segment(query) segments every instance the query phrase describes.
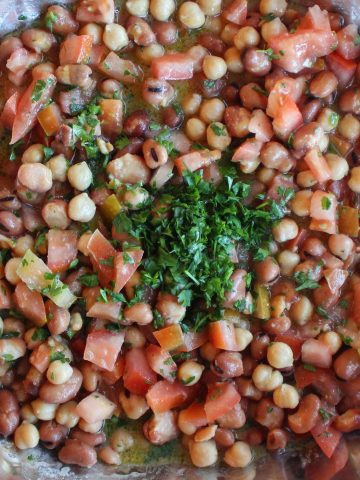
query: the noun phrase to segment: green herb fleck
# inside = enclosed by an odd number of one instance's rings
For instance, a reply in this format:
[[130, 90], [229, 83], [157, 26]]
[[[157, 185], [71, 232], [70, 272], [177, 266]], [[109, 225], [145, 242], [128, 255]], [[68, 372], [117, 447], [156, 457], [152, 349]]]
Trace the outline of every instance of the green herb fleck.
[[316, 372], [316, 367], [310, 364], [306, 363], [304, 363], [303, 366], [305, 370], [312, 372]]
[[331, 208], [331, 204], [332, 204], [330, 199], [328, 198], [330, 197], [324, 196], [321, 201], [321, 205], [323, 210], [329, 210]]

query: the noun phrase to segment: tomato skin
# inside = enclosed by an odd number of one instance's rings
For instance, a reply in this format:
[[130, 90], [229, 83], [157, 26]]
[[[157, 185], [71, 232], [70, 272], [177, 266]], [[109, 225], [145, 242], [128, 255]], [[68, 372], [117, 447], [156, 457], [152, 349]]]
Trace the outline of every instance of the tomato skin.
[[121, 302], [109, 302], [105, 303], [101, 302], [95, 302], [87, 312], [86, 316], [114, 322], [118, 322], [120, 317], [121, 309]]
[[174, 54], [166, 54], [158, 58], [154, 58], [151, 64], [151, 76], [158, 79], [165, 80], [180, 80], [191, 79], [193, 76], [193, 62], [192, 58], [188, 55], [183, 53], [176, 53]]
[[153, 411], [155, 413], [162, 413], [181, 406], [188, 398], [188, 391], [189, 387], [184, 386], [178, 381], [171, 383], [166, 380], [162, 380], [150, 387], [146, 395], [146, 399], [149, 406]]
[[207, 329], [205, 329], [201, 332], [185, 332], [183, 335], [183, 345], [177, 349], [175, 350], [178, 352], [190, 352], [197, 349], [207, 342], [208, 338], [208, 333]]
[[47, 323], [45, 307], [43, 298], [40, 293], [34, 290], [30, 290], [25, 283], [19, 282], [16, 286], [14, 294], [14, 299], [17, 307], [24, 316], [33, 322], [36, 326], [40, 327]]
[[124, 332], [120, 332], [114, 333], [107, 330], [97, 330], [88, 334], [83, 358], [88, 361], [106, 370], [111, 371], [114, 369], [115, 363], [124, 341]]
[[124, 385], [131, 393], [144, 396], [148, 392], [149, 388], [157, 382], [157, 375], [149, 366], [144, 349], [140, 348], [133, 348], [125, 354], [125, 368], [123, 377]]
[[303, 118], [301, 113], [294, 100], [290, 96], [286, 95], [280, 95], [279, 102], [280, 106], [279, 110], [273, 120], [273, 128], [275, 133], [285, 141], [293, 131], [297, 128], [303, 124]]
[[204, 408], [208, 422], [212, 422], [221, 417], [233, 409], [240, 401], [241, 397], [235, 387], [232, 383], [219, 382], [208, 385], [208, 392]]
[[259, 156], [261, 149], [264, 143], [255, 138], [251, 138], [244, 141], [235, 151], [232, 158], [232, 162], [238, 162], [250, 160], [253, 160]]
[[64, 40], [60, 47], [59, 58], [60, 65], [78, 64], [82, 64], [87, 63], [90, 57], [91, 50], [93, 41], [91, 35], [71, 35]]
[[20, 97], [20, 93], [21, 92], [17, 91], [11, 95], [7, 100], [5, 104], [2, 112], [0, 117], [0, 121], [3, 126], [11, 131], [14, 121], [16, 115], [17, 107]]
[[91, 263], [92, 263], [94, 268], [98, 273], [99, 280], [102, 286], [107, 287], [110, 281], [114, 280], [115, 271], [114, 270], [115, 257], [117, 252], [108, 240], [103, 235], [99, 230], [95, 230], [88, 243], [88, 249]]
[[60, 107], [56, 103], [52, 103], [46, 107], [39, 112], [37, 116], [37, 119], [41, 126], [47, 136], [53, 136], [58, 132], [60, 128], [63, 123], [63, 119], [61, 114]]
[[51, 349], [46, 341], [35, 348], [32, 352], [29, 359], [30, 364], [38, 370], [39, 372], [44, 373], [47, 369], [50, 363], [50, 359]]
[[60, 230], [50, 229], [47, 236], [48, 240], [48, 254], [47, 263], [49, 268], [55, 273], [64, 272], [68, 269], [72, 261], [76, 259], [77, 255], [77, 243], [78, 237], [76, 231], [66, 230]]
[[171, 356], [167, 351], [156, 345], [151, 344], [146, 347], [146, 357], [148, 362], [150, 366], [157, 374], [161, 376], [167, 380], [172, 384], [176, 378], [177, 366]]
[[[126, 284], [135, 272], [139, 266], [144, 253], [144, 250], [132, 250], [134, 251], [129, 251], [117, 253], [115, 257], [114, 265], [115, 273], [115, 282], [114, 291], [118, 293]], [[129, 257], [133, 258], [132, 259], [132, 263], [130, 263]]]
[[331, 426], [319, 428], [316, 426], [310, 431], [315, 441], [325, 455], [329, 458], [331, 458], [336, 448], [339, 443], [342, 436], [341, 432], [340, 432]]

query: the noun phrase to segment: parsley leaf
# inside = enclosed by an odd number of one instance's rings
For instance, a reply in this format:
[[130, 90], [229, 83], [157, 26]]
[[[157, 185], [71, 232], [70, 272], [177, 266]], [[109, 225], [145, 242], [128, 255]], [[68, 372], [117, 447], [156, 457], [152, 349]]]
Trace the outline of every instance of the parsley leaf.
[[211, 130], [215, 133], [216, 136], [225, 136], [226, 134], [226, 128], [224, 125], [217, 123], [211, 123], [210, 126]]
[[312, 271], [305, 272], [301, 271], [297, 271], [294, 275], [295, 282], [297, 283], [296, 291], [300, 291], [306, 289], [315, 289], [319, 287], [319, 285], [312, 277]]
[[321, 200], [321, 206], [323, 210], [329, 210], [331, 208], [331, 204], [332, 204], [330, 199], [329, 198], [329, 197], [324, 196]]
[[82, 285], [84, 285], [87, 287], [94, 287], [99, 285], [98, 277], [97, 274], [93, 273], [95, 274], [84, 274], [80, 276], [79, 277], [78, 279]]

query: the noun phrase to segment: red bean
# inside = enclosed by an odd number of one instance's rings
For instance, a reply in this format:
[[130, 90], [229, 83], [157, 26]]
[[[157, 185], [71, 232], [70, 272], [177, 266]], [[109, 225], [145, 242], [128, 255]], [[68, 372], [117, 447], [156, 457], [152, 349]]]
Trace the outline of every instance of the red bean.
[[333, 364], [335, 372], [337, 376], [344, 380], [351, 380], [355, 378], [360, 375], [360, 358], [358, 353], [356, 349], [349, 348], [340, 354], [336, 359]]
[[263, 333], [259, 332], [254, 337], [251, 343], [250, 348], [251, 354], [254, 359], [259, 360], [265, 358], [267, 352], [267, 348], [270, 342], [270, 339], [268, 335]]
[[296, 413], [288, 416], [288, 420], [289, 426], [294, 433], [301, 434], [306, 433], [310, 431], [316, 424], [319, 418], [319, 410], [321, 406], [320, 399], [316, 395], [312, 394], [308, 394], [300, 400], [300, 404]]
[[133, 154], [139, 154], [142, 150], [142, 148], [144, 141], [142, 138], [135, 137], [131, 137], [130, 139], [129, 137], [129, 144], [127, 145], [123, 148], [117, 151], [117, 156], [122, 156], [128, 153]]
[[80, 441], [76, 439], [69, 439], [65, 441], [65, 445], [60, 451], [58, 456], [61, 462], [68, 464], [78, 465], [82, 467], [87, 467], [89, 468], [96, 464], [97, 458], [95, 449], [87, 444]]
[[172, 129], [178, 128], [181, 124], [184, 118], [182, 112], [177, 111], [173, 106], [169, 106], [164, 109], [162, 113], [163, 123]]
[[265, 434], [264, 429], [261, 428], [256, 426], [257, 427], [252, 427], [247, 430], [245, 436], [245, 440], [252, 446], [258, 446], [262, 444], [264, 442], [265, 438]]
[[271, 451], [276, 450], [281, 450], [285, 448], [288, 442], [289, 438], [289, 436], [285, 429], [278, 428], [274, 428], [268, 432], [266, 442], [266, 448]]
[[310, 364], [320, 368], [330, 368], [332, 361], [332, 355], [329, 346], [319, 340], [313, 339], [309, 339], [304, 342], [302, 346], [301, 353], [302, 362]]
[[7, 189], [2, 189], [0, 193], [0, 210], [15, 211], [20, 209], [21, 207], [21, 203], [15, 194], [9, 193], [11, 192]]
[[212, 371], [217, 375], [224, 378], [230, 378], [239, 377], [243, 372], [242, 358], [240, 353], [236, 352], [229, 352], [225, 351], [217, 354], [211, 367]]
[[205, 34], [201, 34], [197, 39], [197, 42], [205, 48], [213, 55], [222, 57], [226, 49], [226, 45], [219, 37], [212, 33], [203, 33]]
[[159, 21], [153, 21], [152, 28], [156, 36], [158, 43], [162, 45], [170, 45], [176, 42], [178, 38], [178, 31], [177, 27], [175, 23], [170, 21], [165, 22]]
[[217, 422], [221, 428], [241, 428], [245, 424], [246, 420], [246, 416], [244, 411], [242, 407], [239, 403], [229, 412], [217, 419]]
[[254, 384], [251, 379], [241, 377], [236, 379], [236, 385], [238, 390], [242, 397], [250, 398], [251, 399], [257, 401], [261, 399], [262, 397], [262, 392], [256, 388]]
[[303, 114], [304, 123], [308, 123], [314, 121], [320, 111], [322, 107], [321, 103], [319, 100], [315, 99], [305, 104], [305, 105], [301, 110], [302, 116]]
[[341, 111], [344, 112], [348, 112], [356, 114], [354, 115], [359, 115], [360, 113], [360, 93], [358, 88], [354, 88], [356, 89], [349, 89], [344, 92], [341, 96], [339, 100], [339, 106]]
[[223, 448], [227, 448], [231, 446], [235, 443], [235, 438], [233, 433], [231, 429], [219, 428], [218, 427], [215, 433], [215, 437], [214, 437], [217, 444], [219, 446]]
[[233, 137], [242, 138], [249, 134], [248, 125], [251, 117], [250, 112], [246, 109], [242, 107], [238, 106], [230, 106], [225, 109], [224, 120], [229, 133]]
[[301, 251], [306, 254], [316, 257], [322, 256], [326, 251], [326, 248], [323, 243], [319, 238], [313, 237], [312, 236], [305, 239], [303, 245], [302, 243]]
[[149, 126], [150, 120], [149, 114], [144, 110], [136, 110], [129, 115], [124, 121], [123, 132], [127, 135], [131, 137], [142, 137], [145, 133]]
[[47, 16], [50, 14], [55, 15], [56, 21], [51, 23], [53, 32], [60, 35], [66, 35], [74, 33], [78, 30], [79, 26], [75, 20], [71, 12], [67, 9], [59, 5], [53, 5], [48, 8], [47, 12]]
[[0, 233], [6, 236], [19, 236], [24, 233], [24, 227], [23, 222], [21, 218], [14, 215], [13, 213], [5, 211], [1, 211], [0, 214]]
[[213, 98], [218, 97], [223, 89], [226, 85], [226, 80], [223, 78], [216, 80], [210, 80], [210, 81], [206, 78], [204, 74], [200, 73], [196, 75], [196, 85], [199, 92], [203, 97], [208, 98]]
[[81, 387], [83, 377], [81, 373], [77, 368], [73, 368], [73, 372], [72, 376], [68, 381], [63, 384], [59, 385], [52, 384], [47, 381], [40, 387], [39, 393], [39, 397], [44, 401], [50, 403], [60, 404], [65, 403], [70, 400], [74, 398], [77, 394]]
[[260, 400], [255, 409], [254, 419], [263, 426], [270, 429], [280, 427], [283, 423], [285, 415], [283, 409], [275, 405], [271, 399], [267, 397]]
[[5, 390], [0, 390], [0, 434], [5, 437], [11, 435], [15, 430], [19, 423], [20, 418], [19, 413], [19, 405], [17, 400], [14, 394], [9, 390], [3, 389]]
[[68, 432], [68, 428], [63, 425], [61, 425], [56, 422], [52, 420], [50, 421], [42, 421], [39, 429], [40, 439], [45, 448], [52, 450], [52, 449], [56, 448], [64, 442], [67, 436]]
[[76, 428], [71, 431], [70, 437], [74, 439], [76, 439], [91, 446], [91, 447], [95, 447], [100, 445], [105, 442], [106, 438], [105, 434], [103, 432], [95, 433], [91, 433], [85, 432], [79, 429], [80, 428]]
[[129, 38], [133, 40], [138, 45], [144, 47], [150, 45], [156, 41], [156, 37], [149, 24], [144, 20], [138, 17], [130, 16], [127, 22], [127, 31]]
[[251, 376], [253, 372], [257, 365], [257, 361], [252, 357], [249, 355], [243, 355], [243, 365], [244, 373], [242, 373], [246, 376]]
[[341, 415], [335, 418], [333, 425], [339, 431], [348, 433], [356, 430], [360, 429], [360, 409], [349, 409]]
[[277, 279], [280, 273], [280, 268], [275, 258], [268, 256], [264, 260], [255, 263], [255, 270], [257, 279], [259, 282], [264, 284], [273, 282]]
[[267, 54], [261, 51], [256, 48], [249, 48], [246, 52], [243, 59], [244, 67], [247, 71], [255, 76], [259, 76], [259, 77], [267, 75], [270, 72], [272, 64]]
[[229, 85], [228, 85], [224, 88], [222, 92], [222, 96], [227, 105], [231, 106], [239, 103], [239, 87], [237, 84], [233, 83]]
[[264, 323], [264, 330], [268, 333], [272, 335], [276, 335], [284, 333], [288, 331], [291, 327], [291, 321], [289, 317], [285, 316], [275, 318], [271, 318]]

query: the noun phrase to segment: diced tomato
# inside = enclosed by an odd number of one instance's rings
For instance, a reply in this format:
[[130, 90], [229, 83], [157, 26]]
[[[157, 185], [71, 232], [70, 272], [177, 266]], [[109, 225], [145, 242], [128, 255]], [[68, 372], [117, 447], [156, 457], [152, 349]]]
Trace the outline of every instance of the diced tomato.
[[184, 342], [184, 338], [183, 333], [179, 324], [174, 324], [169, 326], [153, 332], [154, 336], [162, 348], [168, 351], [174, 350], [182, 346]]
[[340, 268], [333, 268], [331, 269], [325, 269], [323, 273], [325, 278], [332, 293], [335, 293], [340, 290], [340, 289], [344, 284], [349, 274], [347, 270], [344, 270]]
[[344, 266], [344, 262], [327, 251], [322, 255], [321, 256], [321, 260], [323, 261], [325, 268], [331, 270], [336, 269], [340, 269]]
[[169, 353], [164, 349], [154, 344], [150, 344], [146, 349], [146, 357], [149, 364], [152, 369], [158, 374], [167, 380], [172, 383], [176, 379], [177, 366]]
[[354, 39], [358, 39], [359, 36], [358, 31], [358, 26], [354, 24], [350, 24], [345, 27], [337, 32], [337, 36], [338, 42], [337, 51], [341, 56], [347, 60], [352, 60], [357, 58], [360, 54], [360, 44]]
[[198, 332], [187, 332], [183, 334], [183, 345], [177, 349], [177, 351], [182, 352], [190, 352], [197, 349], [205, 343], [207, 342], [208, 338], [208, 333], [207, 329], [202, 330], [204, 331]]
[[79, 64], [85, 64], [89, 62], [92, 46], [93, 40], [90, 35], [70, 35], [64, 40], [60, 46], [59, 59], [60, 65]]
[[195, 151], [187, 153], [177, 158], [175, 161], [176, 168], [181, 176], [186, 171], [192, 172], [209, 165], [213, 162], [221, 158], [221, 152], [218, 150], [203, 150], [199, 151]]
[[99, 67], [109, 53], [109, 49], [107, 48], [103, 45], [93, 45], [92, 49], [91, 49], [89, 65], [92, 66]]
[[226, 292], [224, 301], [223, 306], [227, 308], [233, 308], [234, 302], [239, 301], [245, 299], [246, 291], [246, 271], [242, 269], [236, 269], [232, 274], [230, 278], [232, 282], [232, 286], [231, 290]]
[[201, 427], [206, 426], [208, 423], [204, 407], [204, 403], [199, 403], [195, 402], [185, 409], [181, 411], [182, 422], [187, 423], [191, 425], [197, 429]]
[[144, 349], [138, 348], [133, 348], [126, 353], [125, 358], [125, 368], [123, 377], [124, 385], [131, 393], [144, 396], [152, 385], [154, 385], [157, 381], [157, 375], [149, 366]]
[[[98, 273], [99, 279], [102, 286], [108, 286], [109, 282], [115, 279], [115, 270], [114, 265], [117, 252], [111, 244], [97, 228], [90, 238], [87, 246], [91, 262]], [[120, 290], [114, 290], [117, 292]]]
[[281, 100], [281, 95], [290, 96], [295, 103], [298, 103], [304, 91], [306, 86], [306, 81], [304, 76], [300, 76], [295, 79], [283, 76], [276, 80], [270, 91], [267, 104], [266, 111], [267, 115], [274, 118], [278, 113], [282, 105]]
[[301, 366], [296, 367], [294, 375], [296, 383], [296, 386], [301, 389], [305, 388], [313, 383], [313, 382], [323, 369], [318, 369], [312, 366], [310, 368], [308, 365], [306, 369], [303, 365], [299, 365]]
[[103, 134], [108, 137], [111, 138], [120, 134], [122, 130], [123, 120], [123, 104], [122, 100], [118, 99], [102, 99], [99, 101], [99, 105], [101, 108], [101, 113], [99, 117], [101, 124], [101, 129]]
[[6, 66], [12, 73], [17, 74], [23, 76], [26, 71], [30, 68], [34, 66], [41, 61], [41, 55], [35, 52], [31, 52], [24, 48], [19, 48], [13, 51], [11, 55], [7, 61]]
[[153, 59], [151, 65], [151, 76], [158, 79], [165, 80], [182, 80], [189, 79], [193, 77], [193, 70], [194, 62], [192, 58], [188, 55], [183, 53], [176, 53], [172, 54], [166, 54], [160, 57]]
[[60, 107], [54, 102], [49, 105], [40, 111], [37, 116], [37, 119], [44, 131], [47, 136], [54, 136], [58, 132], [60, 128], [63, 123], [63, 119], [61, 114]]
[[276, 335], [275, 341], [286, 343], [288, 345], [289, 345], [293, 352], [294, 359], [297, 360], [300, 358], [301, 352], [301, 347], [304, 341], [304, 339], [299, 336], [296, 332], [291, 332], [293, 331], [289, 330], [283, 334], [280, 334]]
[[249, 132], [253, 133], [255, 134], [255, 138], [261, 142], [269, 142], [273, 135], [273, 130], [271, 122], [268, 116], [260, 109], [255, 109], [257, 110], [253, 110], [251, 118], [248, 126]]
[[20, 98], [12, 130], [12, 137], [10, 143], [11, 145], [15, 143], [25, 136], [33, 128], [38, 113], [46, 102], [51, 98], [56, 84], [56, 78], [53, 74], [43, 71], [37, 71], [33, 76], [33, 80]]
[[324, 157], [321, 153], [317, 148], [313, 148], [307, 152], [304, 158], [307, 165], [311, 171], [317, 181], [321, 183], [325, 182], [331, 179], [331, 171]]
[[12, 305], [11, 295], [11, 291], [6, 281], [4, 280], [0, 280], [0, 309], [10, 309]]
[[76, 20], [83, 23], [102, 23], [106, 24], [114, 22], [115, 8], [114, 4], [114, 0], [81, 0], [77, 7], [76, 14]]
[[14, 294], [14, 299], [18, 309], [26, 318], [32, 321], [35, 325], [39, 327], [43, 326], [47, 322], [44, 302], [41, 294], [34, 290], [30, 290], [25, 283], [19, 282], [16, 286]]
[[221, 320], [209, 323], [209, 340], [215, 348], [218, 348], [223, 350], [234, 351], [238, 350], [238, 346], [236, 340], [234, 325], [226, 320]]
[[50, 229], [47, 235], [48, 245], [48, 252], [47, 263], [49, 268], [54, 272], [63, 272], [68, 269], [72, 261], [76, 259], [77, 255], [77, 245], [78, 237], [76, 232], [72, 230], [60, 230]]
[[358, 209], [343, 205], [340, 207], [339, 216], [339, 232], [343, 234], [348, 235], [352, 237], [357, 237], [359, 233], [359, 218]]
[[326, 56], [326, 63], [328, 67], [336, 76], [338, 80], [341, 87], [345, 87], [349, 84], [353, 77], [355, 73], [357, 67], [357, 63], [353, 60], [348, 60], [344, 58], [337, 52], [334, 52]]
[[321, 9], [317, 4], [312, 7], [310, 7], [305, 15], [302, 19], [297, 29], [317, 29], [329, 31], [331, 29], [329, 17], [327, 11]]
[[117, 322], [121, 316], [121, 302], [113, 302], [109, 301], [105, 303], [101, 302], [95, 302], [87, 312], [86, 316], [100, 319], [104, 320], [108, 320], [112, 322]]
[[5, 104], [2, 112], [0, 117], [0, 121], [3, 126], [11, 131], [13, 124], [16, 115], [17, 107], [20, 97], [20, 93], [21, 92], [17, 91], [11, 95], [7, 100]]
[[44, 342], [37, 346], [32, 352], [29, 358], [29, 361], [32, 366], [36, 368], [39, 372], [44, 373], [47, 369], [50, 363], [50, 359], [51, 349], [47, 342]]
[[335, 196], [331, 193], [328, 193], [317, 190], [314, 193], [311, 198], [310, 207], [310, 216], [312, 219], [310, 226], [310, 230], [322, 231], [331, 234], [336, 233], [337, 230], [336, 225], [337, 201]]
[[98, 392], [92, 392], [78, 403], [76, 407], [76, 411], [77, 415], [87, 422], [90, 423], [94, 423], [102, 421], [107, 419], [111, 417], [115, 411], [116, 405], [103, 395]]
[[296, 367], [294, 376], [298, 388], [305, 388], [311, 385], [330, 405], [337, 405], [343, 397], [343, 387], [335, 376], [333, 371], [321, 368], [315, 367], [312, 365], [301, 365]]
[[[330, 459], [339, 443], [342, 436], [341, 432], [337, 430], [330, 425], [325, 428], [322, 428], [317, 426], [312, 429], [311, 433], [315, 441], [325, 455]], [[322, 420], [319, 421], [322, 422]]]
[[115, 282], [114, 291], [119, 292], [126, 284], [135, 272], [139, 266], [144, 253], [144, 250], [129, 250], [129, 251], [117, 253], [114, 264], [115, 272]]
[[100, 367], [110, 371], [114, 370], [115, 363], [119, 354], [124, 341], [124, 332], [120, 332], [114, 333], [107, 330], [97, 330], [88, 334], [86, 341], [86, 345], [83, 358], [88, 361]]
[[137, 82], [141, 73], [139, 69], [136, 64], [129, 60], [121, 58], [114, 52], [110, 52], [106, 57], [100, 64], [98, 68], [107, 76], [115, 79], [124, 83], [132, 84]]
[[303, 124], [303, 118], [301, 113], [298, 107], [293, 99], [288, 95], [279, 94], [279, 108], [276, 114], [273, 119], [273, 125], [274, 131], [276, 135], [283, 139], [288, 139], [289, 135], [297, 128]]
[[323, 480], [330, 480], [339, 472], [344, 468], [348, 460], [349, 456], [348, 448], [344, 439], [341, 439], [338, 444], [333, 453], [330, 459], [324, 456], [312, 460], [308, 465], [305, 470], [305, 479], [308, 480], [320, 479]]
[[111, 371], [109, 371], [101, 369], [101, 377], [107, 385], [112, 385], [116, 383], [123, 375], [125, 367], [125, 360], [123, 356], [119, 356], [115, 363], [114, 369]]
[[149, 406], [153, 411], [155, 413], [162, 413], [182, 405], [188, 398], [188, 394], [187, 390], [189, 387], [184, 386], [178, 381], [171, 383], [166, 380], [162, 380], [150, 387], [146, 395], [146, 399]]
[[237, 25], [244, 25], [247, 15], [247, 10], [248, 4], [247, 0], [234, 0], [227, 5], [224, 9], [222, 13], [222, 18], [227, 22], [233, 23]]
[[279, 174], [274, 177], [269, 186], [267, 193], [267, 197], [273, 200], [280, 200], [282, 197], [281, 192], [288, 188], [294, 189], [296, 191], [298, 188], [294, 181], [293, 177], [288, 176], [283, 174]]
[[85, 298], [86, 304], [86, 310], [89, 311], [96, 302], [100, 294], [100, 287], [96, 286], [94, 287], [85, 287], [82, 292], [82, 296]]
[[224, 415], [230, 411], [239, 403], [241, 398], [240, 395], [232, 383], [218, 382], [213, 384], [208, 385], [208, 392], [204, 408], [208, 422], [213, 422], [220, 417]]
[[255, 138], [249, 138], [242, 143], [235, 151], [232, 158], [232, 162], [238, 162], [250, 160], [253, 160], [259, 157], [261, 149], [264, 143]]
[[302, 344], [301, 351], [301, 356], [303, 363], [310, 364], [322, 368], [330, 368], [332, 361], [332, 354], [329, 346], [323, 342], [319, 340], [313, 338], [309, 338]]

